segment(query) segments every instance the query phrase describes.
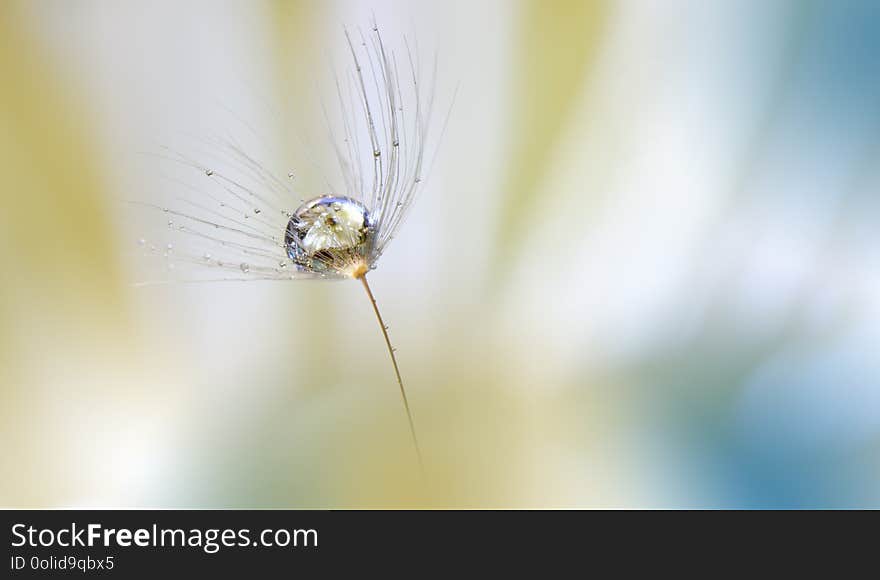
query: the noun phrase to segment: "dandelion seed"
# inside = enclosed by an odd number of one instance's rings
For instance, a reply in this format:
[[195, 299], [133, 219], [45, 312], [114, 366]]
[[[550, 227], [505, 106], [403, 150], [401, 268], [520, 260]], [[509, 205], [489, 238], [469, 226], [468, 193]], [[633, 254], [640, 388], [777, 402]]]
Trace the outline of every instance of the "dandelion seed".
[[[209, 168], [182, 155], [172, 154], [170, 160], [199, 171], [212, 178], [205, 202], [191, 202], [181, 208], [140, 204], [169, 213], [191, 246], [207, 245], [211, 250], [186, 253], [184, 243], [175, 248], [175, 260], [190, 267], [210, 268], [224, 273], [220, 280], [355, 279], [362, 284], [377, 319], [398, 384], [419, 466], [425, 472], [412, 414], [394, 349], [367, 278], [398, 230], [415, 199], [428, 166], [424, 162], [434, 91], [423, 86], [410, 50], [402, 60], [410, 66], [400, 74], [395, 52], [386, 49], [379, 27], [373, 24], [365, 35], [359, 32], [356, 44], [348, 30], [344, 33], [351, 65], [343, 82], [337, 84], [342, 133], [333, 138], [339, 170], [345, 185], [342, 193], [331, 187], [329, 192], [315, 192], [311, 198], [295, 197], [290, 184], [269, 171], [234, 142], [219, 142], [223, 154], [236, 161], [233, 169], [220, 164]], [[294, 180], [294, 171], [286, 172], [287, 180]]]

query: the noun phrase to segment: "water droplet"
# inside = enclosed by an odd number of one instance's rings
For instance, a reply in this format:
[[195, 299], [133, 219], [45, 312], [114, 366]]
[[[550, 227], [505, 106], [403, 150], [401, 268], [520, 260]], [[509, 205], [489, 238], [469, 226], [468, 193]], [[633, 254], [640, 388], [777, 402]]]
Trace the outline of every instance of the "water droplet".
[[247, 273], [250, 271], [250, 267], [249, 264], [245, 263], [241, 263], [240, 266], [240, 268], [243, 273]]
[[168, 243], [166, 247], [166, 248], [168, 252], [172, 252], [174, 247], [172, 243]]
[[293, 178], [294, 180], [295, 176], [294, 172], [290, 171], [287, 175], [288, 178], [292, 180]]
[[381, 156], [381, 151], [379, 150], [374, 150], [373, 153], [374, 157], [378, 158], [379, 157]]
[[205, 172], [206, 175], [210, 177], [211, 176], [215, 173], [214, 172], [212, 169], [206, 169]]
[[140, 238], [137, 243], [139, 244], [137, 245], [143, 246], [146, 244], [146, 240], [144, 238]]
[[332, 209], [337, 212], [341, 210], [342, 208], [342, 204], [339, 202], [334, 202], [332, 205]]
[[168, 220], [167, 224], [169, 228], [173, 228], [174, 224], [173, 220]]
[[254, 208], [254, 212], [255, 214], [259, 214], [261, 213], [261, 209], [257, 208]]
[[399, 145], [399, 141], [398, 140], [394, 140], [393, 142], [393, 146], [396, 147], [400, 146]]
[[287, 267], [287, 262], [283, 261], [280, 261], [278, 264], [279, 268], [283, 269]]
[[203, 257], [206, 261], [210, 261], [212, 257], [210, 253], [206, 252]]

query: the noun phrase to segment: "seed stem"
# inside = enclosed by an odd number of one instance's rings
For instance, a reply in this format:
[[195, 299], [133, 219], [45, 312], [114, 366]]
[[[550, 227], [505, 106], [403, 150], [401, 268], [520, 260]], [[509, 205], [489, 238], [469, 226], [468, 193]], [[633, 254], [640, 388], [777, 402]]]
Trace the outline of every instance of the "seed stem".
[[379, 310], [375, 299], [366, 278], [365, 273], [358, 276], [370, 300], [384, 338], [393, 366], [406, 412], [413, 442], [418, 459], [420, 471], [424, 478], [424, 465], [407, 397], [399, 369], [395, 354], [395, 350], [392, 345], [388, 334], [387, 329]]

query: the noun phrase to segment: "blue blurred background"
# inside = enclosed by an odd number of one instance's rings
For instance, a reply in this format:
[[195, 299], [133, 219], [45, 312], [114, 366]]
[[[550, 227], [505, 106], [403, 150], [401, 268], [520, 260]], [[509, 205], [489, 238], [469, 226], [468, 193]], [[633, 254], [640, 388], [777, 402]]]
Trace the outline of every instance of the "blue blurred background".
[[[880, 3], [869, 0], [759, 2], [516, 0], [143, 3], [139, 2], [4, 2], [0, 10], [0, 166], [2, 174], [0, 326], [0, 500], [2, 506], [315, 507], [880, 507], [880, 42]], [[136, 242], [155, 217], [118, 210], [119, 197], [159, 199], [175, 189], [139, 152], [186, 148], [183, 136], [220, 132], [247, 137], [241, 118], [259, 127], [275, 153], [309, 183], [300, 129], [321, 113], [314, 85], [344, 41], [342, 26], [368, 26], [373, 13], [388, 39], [417, 38], [427, 60], [439, 54], [438, 111], [458, 92], [433, 172], [410, 218], [371, 279], [397, 347], [428, 466], [429, 488], [420, 486], [399, 395], [369, 306], [355, 283], [133, 286], [143, 274], [133, 256]]]

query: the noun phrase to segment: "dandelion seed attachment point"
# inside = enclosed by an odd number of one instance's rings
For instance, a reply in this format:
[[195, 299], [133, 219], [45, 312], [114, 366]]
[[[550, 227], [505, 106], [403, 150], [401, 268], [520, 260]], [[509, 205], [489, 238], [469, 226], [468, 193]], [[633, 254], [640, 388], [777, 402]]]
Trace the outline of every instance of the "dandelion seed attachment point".
[[366, 270], [372, 247], [373, 232], [369, 211], [361, 202], [347, 197], [323, 196], [304, 202], [292, 215], [285, 230], [285, 246], [288, 256], [301, 271], [338, 274], [356, 278]]

